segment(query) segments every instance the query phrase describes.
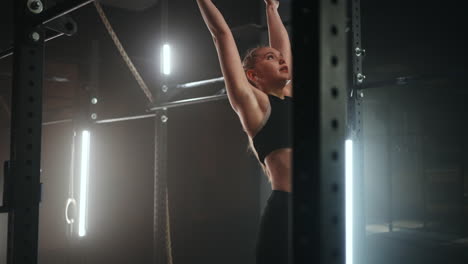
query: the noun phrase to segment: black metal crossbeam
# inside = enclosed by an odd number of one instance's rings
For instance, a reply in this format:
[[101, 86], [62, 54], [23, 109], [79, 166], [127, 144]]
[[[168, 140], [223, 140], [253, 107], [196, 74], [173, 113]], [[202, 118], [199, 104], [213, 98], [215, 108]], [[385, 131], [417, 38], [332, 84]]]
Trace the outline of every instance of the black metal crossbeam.
[[[47, 23], [60, 17], [62, 17], [90, 3], [94, 2], [94, 0], [69, 0], [58, 4], [50, 8], [45, 10], [45, 11], [33, 16], [31, 15], [29, 16], [30, 22], [32, 26], [39, 26]], [[10, 48], [0, 52], [0, 60], [6, 58], [10, 56], [14, 53], [14, 48]], [[47, 38], [45, 41], [51, 40], [63, 35], [63, 33], [59, 33]], [[27, 3], [23, 6], [26, 11], [28, 10]]]
[[60, 3], [46, 10], [42, 13], [35, 17], [33, 21], [34, 25], [39, 25], [47, 23], [53, 20], [63, 16], [80, 8], [84, 6], [93, 2], [95, 1], [93, 0], [68, 0]]
[[[0, 60], [8, 57], [14, 54], [14, 48], [10, 48], [1, 52], [0, 53]], [[57, 33], [51, 36], [46, 38], [44, 41], [47, 42], [54, 39], [59, 37], [65, 34], [63, 33]]]

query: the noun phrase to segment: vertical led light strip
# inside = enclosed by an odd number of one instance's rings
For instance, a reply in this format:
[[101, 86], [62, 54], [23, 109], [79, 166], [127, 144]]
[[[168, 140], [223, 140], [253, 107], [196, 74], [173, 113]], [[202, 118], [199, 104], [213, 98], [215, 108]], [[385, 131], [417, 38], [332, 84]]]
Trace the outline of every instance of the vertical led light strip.
[[346, 228], [346, 264], [353, 264], [353, 140], [346, 140], [345, 145], [345, 192]]
[[162, 50], [162, 73], [165, 75], [170, 75], [171, 73], [171, 48], [169, 44], [164, 44]]
[[90, 132], [85, 129], [82, 133], [81, 161], [80, 178], [80, 191], [79, 214], [79, 226], [78, 234], [81, 238], [86, 235], [86, 224], [87, 202], [88, 185], [89, 169], [90, 147]]

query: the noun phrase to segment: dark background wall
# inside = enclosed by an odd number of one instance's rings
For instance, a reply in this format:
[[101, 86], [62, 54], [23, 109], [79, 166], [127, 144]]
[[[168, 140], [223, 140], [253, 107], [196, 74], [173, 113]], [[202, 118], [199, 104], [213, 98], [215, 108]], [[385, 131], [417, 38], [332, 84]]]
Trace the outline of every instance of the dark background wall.
[[[467, 151], [464, 134], [467, 130], [466, 121], [466, 101], [468, 94], [466, 90], [466, 40], [459, 30], [462, 24], [463, 12], [454, 0], [442, 3], [435, 1], [379, 1], [362, 1], [362, 45], [367, 51], [363, 64], [363, 72], [367, 77], [365, 82], [370, 88], [364, 90], [363, 107], [364, 140], [365, 144], [364, 162], [366, 185], [366, 214], [369, 223], [388, 222], [390, 209], [396, 219], [401, 219], [421, 221], [425, 219], [437, 222], [435, 230], [447, 232], [460, 232], [460, 222], [466, 221], [461, 212], [466, 211], [466, 175], [465, 171]], [[408, 77], [408, 84], [395, 85], [397, 77]]]
[[420, 222], [426, 220], [433, 222], [435, 230], [463, 235], [466, 231], [466, 218], [467, 213], [466, 200], [468, 175], [466, 173], [467, 156], [466, 131], [466, 94], [457, 92], [463, 84], [458, 82], [444, 82], [438, 85], [427, 83], [402, 87], [390, 86], [386, 89], [372, 89], [365, 91], [364, 105], [364, 137], [365, 147], [364, 158], [366, 189], [367, 220], [369, 224], [389, 222], [389, 207], [391, 206], [394, 221], [406, 220]]
[[[115, 263], [150, 263], [152, 258], [154, 170], [154, 118], [103, 125], [97, 125], [92, 128], [91, 170], [89, 184], [88, 234], [84, 239], [78, 240], [67, 235], [65, 220], [65, 204], [68, 197], [70, 155], [72, 132], [71, 123], [45, 126], [43, 132], [42, 176], [43, 188], [43, 197], [41, 205], [39, 251], [40, 263], [100, 263], [104, 261]], [[247, 139], [227, 101], [221, 101], [200, 106], [183, 107], [169, 112], [168, 164], [169, 194], [173, 256], [176, 263], [217, 263], [222, 259], [227, 263], [253, 263], [253, 252], [259, 216], [259, 184], [261, 175], [255, 159], [247, 150]], [[6, 219], [2, 219], [2, 230], [6, 231]], [[6, 232], [2, 232], [2, 242], [5, 247]], [[7, 153], [2, 153], [2, 159], [7, 159]]]
[[169, 168], [169, 194], [171, 206], [172, 224], [174, 243], [174, 262], [189, 263], [221, 262], [226, 263], [254, 263], [254, 254], [255, 242], [260, 213], [259, 206], [259, 185], [261, 177], [260, 171], [255, 158], [247, 149], [247, 138], [241, 127], [235, 114], [227, 101], [220, 101], [197, 106], [189, 106], [169, 111], [169, 127], [168, 144], [169, 154], [168, 158]]

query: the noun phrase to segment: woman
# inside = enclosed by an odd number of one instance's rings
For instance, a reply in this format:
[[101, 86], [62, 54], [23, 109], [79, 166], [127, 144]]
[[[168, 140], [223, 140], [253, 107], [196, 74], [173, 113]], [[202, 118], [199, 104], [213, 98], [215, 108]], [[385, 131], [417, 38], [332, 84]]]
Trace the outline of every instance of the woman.
[[249, 51], [243, 61], [241, 61], [234, 38], [229, 27], [221, 14], [211, 0], [197, 0], [203, 19], [212, 35], [225, 81], [229, 101], [233, 109], [237, 114], [256, 154], [264, 169], [272, 187], [272, 192], [262, 216], [257, 245], [257, 264], [288, 263], [289, 257], [288, 212], [291, 188], [292, 143], [291, 129], [292, 82], [291, 84], [292, 60], [291, 47], [287, 31], [282, 22], [278, 12], [279, 2], [275, 0], [265, 0], [270, 46], [256, 48]]

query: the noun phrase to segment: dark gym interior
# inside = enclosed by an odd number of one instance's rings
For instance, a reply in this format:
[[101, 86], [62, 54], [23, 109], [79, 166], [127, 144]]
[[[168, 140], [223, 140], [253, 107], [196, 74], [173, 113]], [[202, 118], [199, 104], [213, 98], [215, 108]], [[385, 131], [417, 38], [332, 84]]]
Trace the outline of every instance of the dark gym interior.
[[[104, 123], [86, 123], [93, 112], [95, 121], [152, 114], [147, 100], [105, 28], [93, 4], [89, 4], [67, 15], [77, 24], [77, 33], [48, 41], [45, 48], [41, 169], [42, 194], [39, 224], [39, 264], [71, 263], [154, 263], [155, 217], [159, 212], [155, 202], [157, 164], [164, 160], [167, 185], [171, 261], [176, 264], [255, 263], [253, 251], [261, 212], [271, 189], [248, 145], [248, 140], [228, 101], [222, 100], [171, 108], [165, 112], [167, 131], [165, 153], [157, 152], [160, 116]], [[382, 1], [360, 0], [361, 45], [366, 49], [362, 70], [366, 77], [358, 95], [362, 97], [362, 155], [355, 162], [362, 165], [360, 210], [354, 213], [363, 220], [357, 228], [362, 234], [356, 238], [358, 264], [449, 264], [468, 263], [468, 143], [467, 90], [468, 58], [464, 24], [465, 10], [462, 3], [455, 1]], [[167, 6], [167, 21], [161, 18], [164, 0], [101, 0], [101, 4], [112, 26], [133, 63], [155, 96], [166, 102], [223, 94], [223, 83], [215, 83], [192, 89], [176, 89], [174, 85], [222, 77], [212, 39], [197, 10], [196, 1], [170, 0]], [[87, 235], [79, 238], [67, 222], [67, 200], [79, 182], [70, 173], [74, 135], [85, 122], [91, 132], [90, 169], [88, 197]], [[241, 55], [249, 48], [267, 43], [263, 0], [220, 0], [215, 3], [223, 13], [233, 32]], [[9, 160], [12, 83], [12, 56], [0, 60], [0, 161]], [[0, 51], [8, 49], [13, 45], [13, 0], [4, 0], [0, 13]], [[173, 74], [162, 79], [160, 72], [160, 46], [166, 42], [171, 43], [173, 52]], [[6, 263], [8, 219], [6, 214], [0, 214], [0, 263]], [[280, 6], [283, 22], [291, 30], [291, 7], [295, 0], [282, 0]], [[347, 31], [350, 39], [352, 18], [350, 14]], [[64, 2], [47, 0], [48, 7]], [[166, 94], [160, 90], [164, 83], [170, 87]], [[97, 104], [90, 104], [90, 98], [98, 98]], [[319, 89], [312, 86], [294, 89]]]

